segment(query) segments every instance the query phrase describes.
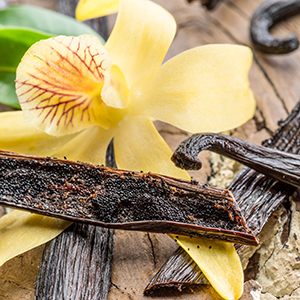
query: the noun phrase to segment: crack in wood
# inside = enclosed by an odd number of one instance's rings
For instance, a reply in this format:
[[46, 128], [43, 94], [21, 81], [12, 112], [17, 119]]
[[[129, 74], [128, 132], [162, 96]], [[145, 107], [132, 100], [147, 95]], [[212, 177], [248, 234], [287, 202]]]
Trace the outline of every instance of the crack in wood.
[[118, 291], [124, 295], [126, 295], [130, 300], [134, 300], [131, 295], [127, 292], [126, 292], [119, 287], [110, 280], [110, 286], [112, 286], [118, 290]]
[[278, 98], [281, 102], [286, 113], [289, 114], [289, 112], [283, 99], [279, 93], [279, 92], [275, 86], [273, 82], [267, 73], [267, 72], [260, 63], [257, 57], [253, 51], [253, 59], [256, 63], [257, 65], [264, 75], [267, 81], [268, 81], [272, 88], [274, 92]]
[[257, 116], [255, 115], [253, 116], [253, 120], [254, 120], [257, 131], [260, 131], [264, 129], [267, 131], [270, 136], [272, 136], [274, 132], [269, 128], [268, 128], [266, 124], [266, 120], [264, 115], [262, 111], [260, 110], [258, 106], [257, 105], [256, 109], [262, 119], [262, 121], [259, 121]]
[[216, 26], [226, 35], [234, 42], [237, 44], [242, 44], [242, 45], [245, 43], [241, 43], [235, 36], [231, 34], [231, 32], [226, 29], [219, 21], [213, 18], [212, 19], [211, 23], [212, 23]]
[[249, 21], [249, 16], [247, 16], [243, 10], [242, 10], [237, 6], [236, 5], [234, 2], [229, 1], [225, 1], [224, 4], [228, 6], [228, 7], [233, 9], [237, 11], [240, 16], [242, 16], [245, 20]]
[[118, 290], [120, 290], [119, 287], [110, 280], [110, 286], [112, 286], [116, 288]]
[[[23, 290], [24, 290], [28, 291], [29, 289], [26, 287], [22, 286], [22, 285], [17, 283], [17, 282], [10, 280], [5, 280], [4, 283], [8, 282], [8, 283], [17, 287]], [[31, 289], [30, 291], [34, 292], [34, 289]]]
[[277, 254], [287, 245], [290, 236], [291, 230], [291, 226], [293, 215], [292, 209], [292, 205], [291, 202], [289, 202], [287, 203], [288, 207], [286, 209], [288, 214], [287, 219], [283, 225], [282, 233], [281, 234], [280, 239], [283, 246]]
[[179, 31], [186, 28], [192, 28], [198, 30], [203, 30], [203, 28], [205, 24], [201, 25], [201, 21], [196, 19], [197, 20], [192, 20], [180, 23], [177, 26], [177, 31], [176, 35], [178, 35]]
[[244, 276], [245, 276], [244, 280], [245, 282], [252, 279], [255, 280], [257, 279], [257, 275], [259, 271], [259, 269], [260, 253], [256, 252], [249, 258], [249, 261], [247, 267], [244, 271]]
[[154, 249], [154, 245], [151, 238], [149, 233], [147, 233], [147, 236], [151, 246], [153, 260], [154, 266], [155, 269], [156, 267], [156, 258]]
[[[268, 278], [270, 278], [267, 272], [266, 265], [267, 263], [272, 257], [275, 252], [276, 246], [276, 242], [274, 239], [273, 244], [273, 249], [270, 255], [269, 256], [264, 262], [261, 268], [264, 268], [265, 270], [265, 274], [266, 274]], [[278, 234], [279, 230], [279, 228], [274, 235], [275, 237]]]

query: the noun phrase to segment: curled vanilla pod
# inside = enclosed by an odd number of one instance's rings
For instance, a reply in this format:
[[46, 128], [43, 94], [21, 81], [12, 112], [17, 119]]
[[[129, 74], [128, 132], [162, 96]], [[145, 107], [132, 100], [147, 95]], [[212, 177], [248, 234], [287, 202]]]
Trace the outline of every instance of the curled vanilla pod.
[[[213, 9], [219, 4], [221, 0], [200, 0], [202, 5], [203, 6], [207, 8], [208, 10], [212, 10]], [[197, 0], [186, 0], [190, 3], [194, 2], [195, 1]]]
[[[256, 235], [260, 233], [274, 211], [296, 191], [296, 188], [288, 184], [273, 179], [245, 166], [233, 181], [228, 188], [232, 192], [238, 203], [249, 227]], [[178, 248], [170, 257], [148, 284], [144, 291], [145, 295], [155, 294], [161, 290], [177, 289], [178, 290], [188, 290], [208, 283], [198, 266], [182, 248]], [[271, 139], [265, 142], [264, 145], [269, 148], [273, 148], [290, 153], [296, 154], [300, 154], [300, 147], [299, 143], [300, 137], [300, 102], [299, 102]]]
[[195, 134], [182, 142], [173, 154], [172, 159], [176, 166], [186, 169], [201, 169], [201, 163], [197, 157], [198, 153], [204, 150], [209, 150], [237, 161], [257, 171], [275, 179], [295, 186], [296, 187], [300, 187], [300, 155], [293, 154], [278, 150], [256, 145], [252, 143], [226, 135], [210, 133], [208, 134]]
[[275, 38], [270, 34], [269, 29], [277, 23], [282, 20], [296, 14], [300, 12], [300, 0], [267, 0], [256, 10], [251, 20], [250, 33], [253, 44], [255, 48], [265, 53], [272, 54], [283, 54], [291, 52], [298, 48], [299, 44], [299, 40], [295, 34], [289, 34], [288, 36], [281, 38]]
[[0, 151], [0, 204], [72, 221], [86, 223], [108, 228], [144, 231], [162, 233], [172, 233], [216, 239], [242, 244], [259, 245], [258, 241], [248, 228], [230, 191], [211, 187], [193, 182], [181, 180], [156, 174], [133, 172], [58, 159], [29, 156]]

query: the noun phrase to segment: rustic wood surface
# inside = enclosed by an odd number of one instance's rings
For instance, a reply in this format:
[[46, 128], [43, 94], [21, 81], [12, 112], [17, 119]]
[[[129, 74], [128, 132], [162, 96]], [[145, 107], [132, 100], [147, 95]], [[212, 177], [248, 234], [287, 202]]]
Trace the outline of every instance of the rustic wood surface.
[[[234, 131], [233, 135], [259, 144], [276, 130], [278, 121], [285, 118], [300, 98], [300, 49], [290, 54], [278, 56], [272, 55], [265, 55], [254, 50], [254, 61], [249, 75], [252, 88], [257, 101], [257, 108], [255, 117], [246, 124]], [[243, 44], [252, 47], [249, 37], [249, 26], [251, 17], [256, 9], [265, 0], [224, 0], [213, 12], [208, 12], [200, 6], [200, 1], [189, 4], [184, 0], [155, 0], [173, 14], [178, 24], [178, 31], [175, 39], [167, 55], [166, 60], [184, 50], [197, 46], [215, 43]], [[144, 233], [116, 231], [114, 256], [112, 270], [111, 286], [108, 297], [109, 300], [137, 300], [148, 299], [141, 294], [146, 285], [177, 246], [172, 240], [165, 235]], [[8, 262], [0, 268], [0, 299], [34, 299], [35, 283], [43, 247], [41, 246]], [[173, 150], [188, 134], [169, 125], [157, 122], [157, 128]], [[210, 288], [206, 288], [192, 292], [173, 295], [163, 295], [158, 298], [162, 300], [181, 299], [219, 299], [215, 292]], [[276, 36], [281, 36], [292, 32], [300, 36], [300, 16], [296, 16], [280, 23], [271, 32]], [[210, 172], [209, 153], [204, 153], [202, 159], [205, 163], [205, 168], [200, 172], [193, 172], [192, 176], [201, 182], [205, 182]], [[56, 10], [56, 0], [11, 0], [10, 3], [30, 3]], [[278, 299], [273, 296], [268, 296], [263, 299]], [[113, 24], [114, 16], [111, 16], [109, 24]]]

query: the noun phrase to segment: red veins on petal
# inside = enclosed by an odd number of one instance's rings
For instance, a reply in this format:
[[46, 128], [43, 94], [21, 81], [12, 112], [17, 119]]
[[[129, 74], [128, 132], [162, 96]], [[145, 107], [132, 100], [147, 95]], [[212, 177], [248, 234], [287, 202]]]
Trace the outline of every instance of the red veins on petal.
[[110, 75], [111, 62], [108, 53], [97, 38], [89, 35], [85, 35], [78, 37], [72, 37], [60, 36], [39, 42], [33, 45], [27, 52], [23, 58], [17, 70], [16, 89], [20, 104], [24, 112], [24, 116], [27, 121], [50, 134], [59, 135], [76, 132], [92, 125], [97, 124], [107, 126], [105, 117], [106, 109], [100, 95], [103, 86], [105, 82], [110, 82]]

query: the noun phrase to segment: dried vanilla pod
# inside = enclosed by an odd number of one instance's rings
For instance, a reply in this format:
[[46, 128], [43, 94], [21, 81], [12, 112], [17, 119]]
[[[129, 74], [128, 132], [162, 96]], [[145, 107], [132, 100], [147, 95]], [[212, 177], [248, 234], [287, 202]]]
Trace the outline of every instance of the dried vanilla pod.
[[229, 191], [157, 174], [133, 172], [58, 159], [36, 157], [0, 151], [0, 204], [77, 222], [81, 222], [108, 228], [165, 233], [172, 233], [223, 240], [241, 244], [258, 245], [258, 241], [248, 228], [232, 195]]
[[162, 290], [177, 290], [181, 292], [182, 290], [189, 289], [187, 290], [193, 289], [202, 284], [210, 284], [206, 278], [197, 265], [187, 252], [180, 247], [178, 247], [171, 255], [167, 261], [155, 275], [144, 290], [144, 295], [149, 296], [154, 294], [157, 295]]
[[289, 17], [299, 13], [300, 11], [300, 0], [267, 0], [256, 10], [251, 20], [250, 33], [253, 44], [257, 50], [270, 54], [283, 54], [291, 52], [298, 48], [299, 44], [299, 40], [295, 34], [290, 34], [283, 38], [275, 38], [270, 34], [269, 29], [277, 23], [282, 20]]
[[185, 169], [197, 170], [201, 168], [201, 163], [197, 156], [202, 150], [209, 150], [237, 161], [265, 175], [292, 185], [299, 188], [300, 186], [300, 155], [289, 153], [275, 149], [259, 146], [249, 142], [229, 136], [221, 134], [210, 133], [208, 134], [195, 134], [183, 141], [173, 154], [172, 159], [176, 166]]
[[[250, 229], [256, 234], [260, 233], [263, 227], [269, 219], [273, 212], [296, 191], [296, 188], [287, 184], [270, 178], [245, 166], [239, 173], [228, 188], [232, 192], [238, 203]], [[207, 282], [198, 266], [186, 253], [182, 248], [178, 248], [171, 256], [149, 283], [144, 291], [145, 295], [153, 294], [164, 288], [176, 288], [179, 290], [189, 289], [202, 284], [207, 284]], [[300, 148], [299, 144], [300, 134], [300, 101], [298, 103], [285, 121], [281, 122], [280, 127], [269, 141], [264, 142], [264, 145], [269, 148], [273, 148], [290, 153], [296, 154], [300, 154]]]
[[[70, 299], [74, 300], [85, 299], [106, 299], [110, 283], [111, 261], [112, 261], [114, 236], [109, 229], [86, 224], [74, 223], [54, 240], [44, 250], [36, 286], [36, 300], [53, 299]], [[80, 259], [76, 258], [80, 255]], [[59, 250], [59, 255], [56, 254]]]

